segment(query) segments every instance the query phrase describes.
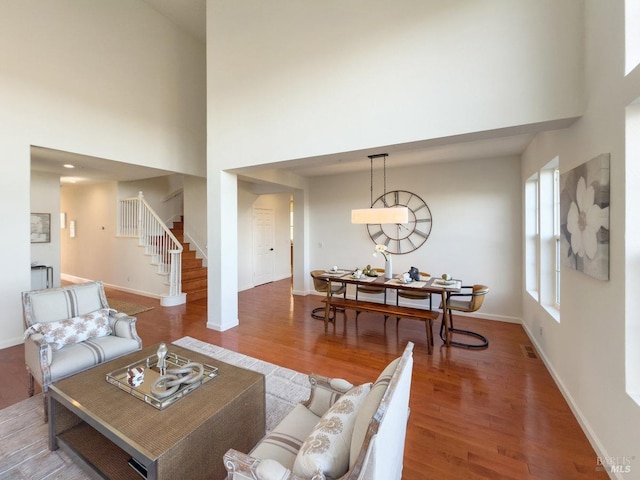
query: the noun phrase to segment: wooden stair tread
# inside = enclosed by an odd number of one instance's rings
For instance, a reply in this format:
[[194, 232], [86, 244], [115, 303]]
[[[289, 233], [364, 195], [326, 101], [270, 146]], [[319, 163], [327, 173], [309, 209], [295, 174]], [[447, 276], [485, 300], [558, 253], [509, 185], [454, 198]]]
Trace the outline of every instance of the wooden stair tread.
[[197, 300], [206, 299], [207, 297], [207, 290], [205, 289], [202, 289], [191, 292], [186, 292], [187, 294], [187, 302], [195, 301]]
[[189, 269], [183, 270], [182, 275], [182, 281], [188, 280], [206, 278], [208, 276], [206, 267], [202, 267], [198, 269]]
[[190, 244], [184, 241], [184, 221], [174, 221], [171, 230], [173, 234], [183, 247], [181, 268], [182, 278], [182, 291], [187, 294], [187, 302], [204, 299], [207, 298], [207, 268], [203, 266], [203, 260], [197, 257], [197, 252], [190, 249]]

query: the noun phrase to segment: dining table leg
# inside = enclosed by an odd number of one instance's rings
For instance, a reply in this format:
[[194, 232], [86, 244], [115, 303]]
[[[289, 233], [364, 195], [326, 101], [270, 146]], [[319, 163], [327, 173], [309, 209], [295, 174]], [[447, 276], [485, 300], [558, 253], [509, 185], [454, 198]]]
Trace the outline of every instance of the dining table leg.
[[433, 339], [433, 320], [430, 318], [426, 319], [425, 320], [426, 333], [427, 341], [427, 350], [429, 355], [432, 355], [433, 351], [434, 340]]
[[442, 309], [442, 313], [443, 317], [442, 320], [444, 327], [444, 341], [445, 345], [449, 345], [451, 340], [450, 337], [450, 323], [449, 312], [447, 306], [448, 297], [448, 293], [443, 289], [441, 293], [442, 299], [441, 298]]
[[[332, 294], [331, 289], [331, 282], [329, 279], [328, 283], [327, 296], [327, 301], [325, 305], [325, 309], [324, 324], [325, 333], [327, 333], [328, 329], [329, 318], [330, 318], [331, 307], [329, 302], [331, 298]], [[334, 327], [335, 325], [335, 314], [334, 316]]]

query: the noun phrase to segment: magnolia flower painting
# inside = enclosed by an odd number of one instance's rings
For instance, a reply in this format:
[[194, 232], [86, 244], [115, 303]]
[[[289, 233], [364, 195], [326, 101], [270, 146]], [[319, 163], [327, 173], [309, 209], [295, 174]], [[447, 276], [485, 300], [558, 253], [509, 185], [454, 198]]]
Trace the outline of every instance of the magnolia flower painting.
[[609, 154], [602, 154], [597, 157], [560, 176], [560, 203], [562, 264], [583, 272], [595, 278], [602, 280], [609, 280], [609, 204], [610, 200], [609, 165], [610, 161]]

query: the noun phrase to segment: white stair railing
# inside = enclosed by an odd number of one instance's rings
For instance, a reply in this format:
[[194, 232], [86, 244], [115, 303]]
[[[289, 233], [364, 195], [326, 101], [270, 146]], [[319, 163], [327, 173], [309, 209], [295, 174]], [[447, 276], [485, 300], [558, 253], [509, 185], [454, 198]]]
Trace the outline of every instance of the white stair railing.
[[145, 247], [145, 253], [151, 256], [151, 263], [158, 266], [158, 274], [167, 275], [169, 287], [169, 296], [174, 297], [181, 294], [181, 256], [183, 247], [170, 230], [144, 199], [143, 193], [139, 192], [138, 197], [134, 197], [120, 200], [118, 230], [118, 235], [138, 238], [139, 245]]

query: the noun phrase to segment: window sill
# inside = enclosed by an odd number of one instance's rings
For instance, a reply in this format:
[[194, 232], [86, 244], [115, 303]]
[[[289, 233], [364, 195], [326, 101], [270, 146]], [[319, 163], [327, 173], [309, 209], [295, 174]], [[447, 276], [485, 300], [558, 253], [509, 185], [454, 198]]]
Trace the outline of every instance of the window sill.
[[544, 309], [556, 322], [560, 323], [560, 311], [557, 307], [549, 305], [541, 305]]
[[628, 394], [633, 401], [639, 406], [640, 406], [640, 394], [636, 393], [628, 393]]

